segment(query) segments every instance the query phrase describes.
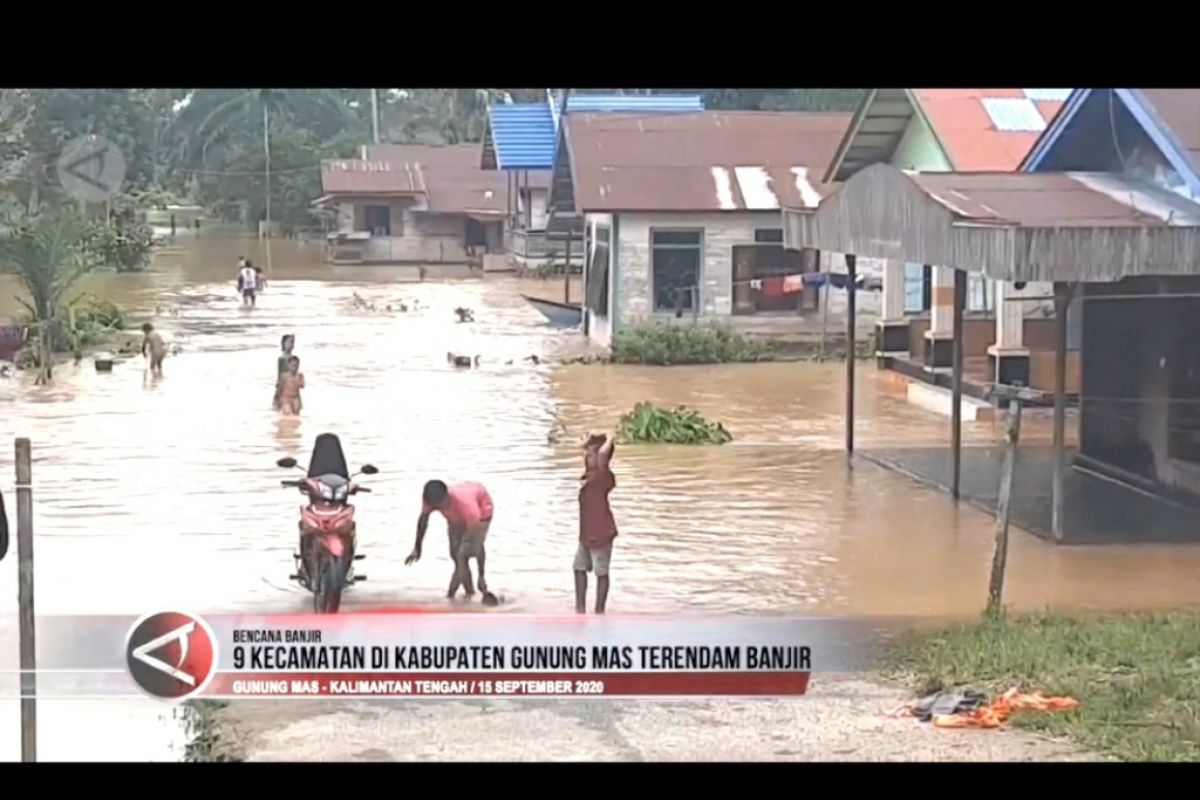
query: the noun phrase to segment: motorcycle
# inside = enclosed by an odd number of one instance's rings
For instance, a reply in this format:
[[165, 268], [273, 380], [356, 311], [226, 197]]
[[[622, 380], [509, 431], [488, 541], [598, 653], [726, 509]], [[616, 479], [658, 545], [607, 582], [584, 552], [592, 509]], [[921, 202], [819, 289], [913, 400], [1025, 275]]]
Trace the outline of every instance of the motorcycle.
[[[337, 613], [343, 590], [353, 583], [366, 580], [366, 576], [354, 574], [353, 563], [365, 557], [355, 552], [356, 536], [355, 507], [348, 501], [352, 495], [372, 491], [355, 483], [353, 479], [359, 475], [376, 475], [379, 469], [367, 463], [354, 475], [350, 475], [340, 441], [336, 435], [327, 433], [317, 437], [305, 478], [296, 480], [284, 480], [280, 483], [286, 488], [298, 488], [309, 500], [302, 508], [299, 526], [299, 552], [294, 554], [296, 573], [288, 576], [313, 593], [315, 613]], [[276, 462], [279, 467], [303, 469], [294, 458], [284, 457]]]

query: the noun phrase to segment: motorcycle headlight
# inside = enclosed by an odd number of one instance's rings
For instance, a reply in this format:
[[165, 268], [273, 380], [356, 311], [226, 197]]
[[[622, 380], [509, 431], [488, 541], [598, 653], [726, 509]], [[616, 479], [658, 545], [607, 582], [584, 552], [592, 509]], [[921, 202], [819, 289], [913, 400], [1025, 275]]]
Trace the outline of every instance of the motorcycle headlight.
[[334, 494], [334, 500], [345, 500], [348, 496], [349, 486], [343, 486], [336, 490]]
[[321, 494], [324, 499], [329, 500], [334, 500], [334, 491], [329, 487], [323, 484], [321, 486]]

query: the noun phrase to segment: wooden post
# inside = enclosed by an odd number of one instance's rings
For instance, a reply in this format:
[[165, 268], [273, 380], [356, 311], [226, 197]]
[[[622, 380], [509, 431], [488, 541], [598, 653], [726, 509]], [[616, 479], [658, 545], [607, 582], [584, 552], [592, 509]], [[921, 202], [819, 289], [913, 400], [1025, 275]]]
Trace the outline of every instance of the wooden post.
[[23, 762], [37, 762], [36, 689], [36, 653], [33, 556], [33, 524], [31, 482], [31, 444], [29, 438], [18, 438], [15, 443], [18, 555], [19, 658], [21, 698], [21, 746]]
[[997, 513], [995, 525], [995, 549], [992, 564], [986, 613], [990, 618], [1000, 615], [1008, 547], [1008, 535], [1012, 487], [1019, 441], [1022, 406], [1020, 397], [1014, 395], [1009, 398], [1006, 438], [1006, 450], [999, 490]]
[[964, 355], [963, 348], [963, 335], [967, 274], [963, 270], [955, 269], [954, 276], [952, 389], [951, 439], [952, 453], [952, 480], [951, 493], [954, 498], [959, 498], [961, 483], [962, 390], [963, 368]]
[[1059, 282], [1054, 285], [1056, 345], [1053, 428], [1054, 459], [1052, 481], [1052, 535], [1055, 542], [1061, 542], [1063, 538], [1063, 489], [1065, 470], [1065, 403], [1068, 311], [1074, 286]]
[[856, 317], [856, 254], [847, 254], [845, 258], [847, 267], [846, 346], [846, 448], [847, 454], [853, 454], [854, 446], [855, 357]]
[[565, 242], [564, 286], [564, 304], [570, 305], [571, 256], [571, 238], [570, 231], [568, 230]]
[[822, 285], [818, 287], [818, 296], [821, 307], [821, 326], [820, 349], [820, 360], [823, 361], [827, 358], [827, 334], [828, 314], [829, 292], [829, 283], [827, 279]]

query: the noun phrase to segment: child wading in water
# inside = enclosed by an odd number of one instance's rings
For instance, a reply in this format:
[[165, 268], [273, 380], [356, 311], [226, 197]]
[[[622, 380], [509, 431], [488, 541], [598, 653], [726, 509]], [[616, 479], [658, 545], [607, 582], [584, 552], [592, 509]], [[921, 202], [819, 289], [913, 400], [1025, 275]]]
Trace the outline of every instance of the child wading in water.
[[144, 334], [142, 346], [142, 354], [149, 357], [149, 363], [151, 374], [162, 378], [162, 367], [166, 352], [166, 346], [161, 336], [155, 331], [150, 323], [145, 323], [142, 327]]
[[597, 580], [595, 610], [597, 614], [604, 614], [609, 590], [609, 570], [614, 540], [618, 533], [609, 503], [609, 495], [616, 484], [610, 465], [616, 438], [601, 434], [590, 436], [584, 447], [584, 472], [579, 490], [580, 513], [579, 543], [574, 562], [576, 613], [586, 613], [587, 573], [594, 572]]
[[305, 380], [303, 374], [299, 372], [300, 360], [295, 356], [289, 356], [289, 370], [282, 378], [280, 382], [279, 399], [279, 410], [286, 415], [298, 415], [302, 409], [301, 390], [305, 388]]
[[278, 410], [280, 406], [280, 398], [285, 376], [290, 372], [290, 363], [294, 349], [295, 339], [294, 335], [289, 334], [282, 337], [281, 344], [281, 354], [277, 360], [277, 379], [273, 401], [273, 407]]

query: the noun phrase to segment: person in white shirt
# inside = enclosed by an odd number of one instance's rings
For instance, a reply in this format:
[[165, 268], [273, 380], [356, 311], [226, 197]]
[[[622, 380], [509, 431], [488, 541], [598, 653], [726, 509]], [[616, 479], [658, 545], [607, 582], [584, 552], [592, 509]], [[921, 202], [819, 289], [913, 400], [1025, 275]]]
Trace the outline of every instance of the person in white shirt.
[[240, 258], [241, 264], [238, 277], [238, 287], [241, 293], [244, 306], [255, 306], [259, 282], [258, 273], [249, 261]]

